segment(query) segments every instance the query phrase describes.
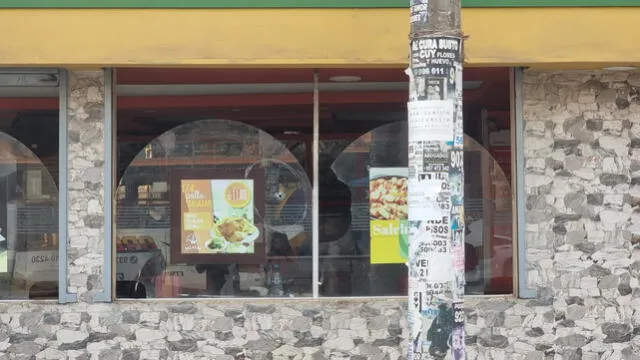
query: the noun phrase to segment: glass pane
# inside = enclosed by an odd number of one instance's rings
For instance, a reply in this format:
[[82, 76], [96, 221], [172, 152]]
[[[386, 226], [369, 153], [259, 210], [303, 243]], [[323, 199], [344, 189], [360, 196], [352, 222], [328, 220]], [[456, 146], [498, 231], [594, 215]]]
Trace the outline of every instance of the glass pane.
[[[351, 70], [363, 79], [348, 92], [322, 92], [320, 108], [327, 113], [327, 121], [321, 121], [319, 178], [320, 216], [319, 230], [321, 286], [320, 295], [328, 296], [407, 296], [407, 281], [406, 188], [408, 154], [406, 113], [407, 89], [406, 75], [400, 70]], [[510, 170], [511, 157], [509, 99], [509, 69], [465, 69], [465, 83], [464, 102], [465, 162], [466, 294], [498, 294], [511, 293], [513, 288], [513, 248]], [[332, 70], [322, 70], [319, 78], [327, 78]], [[360, 90], [366, 83], [368, 91]]]
[[302, 168], [309, 174], [310, 174], [312, 167], [310, 155], [311, 155], [311, 151], [307, 148], [307, 144], [305, 141], [295, 140], [282, 140], [282, 142], [285, 146], [293, 155], [296, 159]]
[[320, 194], [321, 207], [320, 240], [323, 245], [321, 254], [322, 284], [321, 293], [326, 296], [346, 295], [355, 296], [376, 295], [407, 295], [407, 268], [402, 259], [397, 263], [375, 263], [371, 249], [373, 241], [370, 234], [371, 220], [375, 216], [369, 200], [370, 176], [371, 171], [386, 169], [390, 172], [399, 172], [400, 177], [407, 167], [407, 140], [406, 123], [399, 122], [381, 126], [365, 134], [347, 146], [335, 156], [330, 150], [343, 148], [336, 140], [333, 146], [326, 146], [321, 156], [325, 161], [321, 162], [320, 172], [322, 180]]
[[466, 294], [498, 294], [511, 292], [513, 283], [513, 268], [512, 264], [513, 252], [511, 193], [510, 181], [497, 161], [485, 148], [468, 136], [465, 136], [465, 211], [466, 233], [465, 241], [466, 245]]
[[[321, 244], [322, 294], [326, 296], [346, 295], [355, 296], [405, 295], [407, 290], [406, 245], [392, 228], [378, 228], [382, 226], [401, 226], [388, 221], [406, 219], [407, 141], [406, 121], [381, 126], [362, 136], [351, 144], [335, 158], [329, 169], [327, 165], [333, 157], [330, 153], [322, 153], [321, 177], [321, 206], [320, 240]], [[488, 152], [470, 137], [465, 136], [465, 170], [466, 174], [465, 205], [465, 220], [467, 225], [466, 244], [467, 294], [483, 294], [493, 288], [499, 293], [501, 289], [510, 289], [512, 280], [511, 197], [509, 182], [503, 171]], [[395, 192], [402, 195], [393, 197], [390, 201], [383, 199]], [[486, 182], [490, 189], [483, 188]]]
[[0, 299], [53, 299], [58, 297], [58, 190], [57, 186], [58, 168], [58, 107], [57, 88], [34, 89], [24, 88], [16, 89], [2, 88], [0, 116]]
[[311, 296], [311, 186], [303, 167], [286, 145], [258, 128], [238, 121], [220, 120], [198, 120], [174, 127], [144, 146], [123, 172], [117, 196], [117, 275], [119, 297], [212, 297], [307, 296]]

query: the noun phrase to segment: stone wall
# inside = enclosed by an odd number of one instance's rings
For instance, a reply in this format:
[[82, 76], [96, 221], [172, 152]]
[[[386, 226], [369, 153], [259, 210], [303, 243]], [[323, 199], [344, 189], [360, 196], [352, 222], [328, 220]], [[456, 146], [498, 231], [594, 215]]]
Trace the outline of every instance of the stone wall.
[[[175, 360], [206, 359], [221, 360], [250, 359], [254, 360], [277, 359], [316, 360], [325, 359], [380, 360], [399, 360], [406, 356], [408, 330], [406, 316], [406, 299], [373, 300], [284, 300], [218, 300], [190, 302], [166, 301], [121, 301], [111, 304], [82, 303], [65, 305], [28, 303], [0, 304], [0, 359], [151, 360]], [[468, 298], [468, 359], [502, 359], [529, 360], [546, 359], [545, 354], [553, 355], [556, 338], [553, 331], [555, 316], [551, 307], [534, 301], [516, 301], [507, 296], [492, 299]]]
[[9, 355], [0, 358], [23, 359], [121, 359], [125, 360], [206, 359], [222, 360], [245, 359], [385, 359], [398, 359], [406, 346], [405, 339], [407, 328], [404, 301], [383, 301], [363, 302], [279, 300], [275, 301], [218, 301], [192, 303], [155, 301], [143, 302], [120, 302], [116, 304], [36, 305], [26, 304], [0, 305], [0, 350]]
[[477, 343], [469, 352], [469, 359], [522, 359], [526, 360], [559, 359], [579, 360], [614, 359], [640, 359], [640, 307], [638, 281], [640, 274], [640, 252], [635, 249], [640, 235], [640, 218], [637, 211], [640, 197], [640, 75], [623, 72], [528, 72], [524, 76], [523, 102], [526, 207], [525, 215], [527, 283], [538, 291], [537, 299], [528, 301], [503, 298], [480, 300], [477, 305], [468, 304], [468, 344]]
[[104, 247], [104, 195], [105, 173], [104, 162], [105, 158], [104, 141], [105, 78], [103, 71], [69, 71], [68, 80], [68, 131], [67, 135], [68, 147], [67, 151], [69, 171], [68, 178], [68, 292], [77, 295], [80, 300], [91, 302], [96, 294], [102, 291]]
[[530, 278], [545, 286], [553, 297], [553, 329], [555, 333], [555, 352], [567, 359], [640, 359], [640, 338], [635, 338], [640, 319], [638, 279], [640, 269], [633, 231], [640, 223], [637, 215], [640, 184], [637, 179], [640, 168], [640, 102], [638, 96], [639, 75], [621, 72], [608, 73], [565, 72], [561, 73], [527, 73], [524, 86], [525, 101], [524, 105], [527, 209], [526, 225]]
[[[468, 360], [552, 360], [640, 359], [640, 286], [640, 251], [634, 249], [640, 238], [640, 218], [635, 209], [640, 202], [640, 100], [638, 96], [639, 76], [626, 73], [546, 72], [526, 72], [524, 81], [525, 161], [527, 276], [528, 286], [538, 289], [537, 299], [518, 300], [510, 296], [467, 298]], [[102, 233], [102, 172], [101, 73], [77, 73], [70, 92], [70, 145], [71, 185], [69, 290], [79, 293], [79, 304], [29, 303], [0, 303], [0, 359], [127, 359], [400, 359], [407, 349], [406, 300], [254, 300], [179, 302], [175, 301], [121, 301], [111, 304], [92, 304], [92, 292], [100, 285]]]

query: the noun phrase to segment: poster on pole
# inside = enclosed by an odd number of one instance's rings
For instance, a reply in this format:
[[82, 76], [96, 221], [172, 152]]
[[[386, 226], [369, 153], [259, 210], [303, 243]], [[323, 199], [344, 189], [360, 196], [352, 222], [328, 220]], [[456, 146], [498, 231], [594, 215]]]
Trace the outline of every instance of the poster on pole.
[[414, 24], [424, 23], [427, 22], [428, 16], [428, 8], [429, 0], [410, 0], [410, 15], [411, 23]]
[[[454, 329], [459, 330], [454, 320], [456, 310], [454, 305], [444, 302], [432, 301], [430, 304], [424, 307], [419, 311], [420, 320], [412, 323], [412, 339], [410, 343], [410, 355], [415, 359], [430, 359], [463, 360], [450, 355], [457, 353], [451, 348], [461, 347], [459, 341], [453, 342], [452, 334]], [[462, 338], [462, 351], [464, 354], [464, 338]], [[456, 334], [459, 340], [459, 331]], [[412, 311], [418, 311], [415, 307]]]
[[464, 142], [462, 119], [462, 87], [461, 38], [451, 36], [429, 36], [417, 34], [412, 27], [410, 79], [410, 90], [408, 107], [409, 149], [409, 192], [408, 219], [411, 224], [409, 258], [409, 321], [412, 340], [409, 345], [409, 359], [463, 359], [464, 351], [464, 323], [456, 321], [455, 317], [461, 314], [464, 291], [464, 203], [463, 192], [462, 149]]
[[408, 103], [408, 116], [411, 120], [408, 127], [409, 137], [409, 142], [424, 141], [451, 141], [454, 128], [453, 115], [454, 117], [454, 102], [451, 100], [420, 100], [418, 101], [412, 101]]
[[465, 331], [464, 326], [465, 320], [464, 303], [453, 303], [453, 326], [451, 336], [451, 340], [452, 356], [453, 360], [466, 360], [465, 343]]

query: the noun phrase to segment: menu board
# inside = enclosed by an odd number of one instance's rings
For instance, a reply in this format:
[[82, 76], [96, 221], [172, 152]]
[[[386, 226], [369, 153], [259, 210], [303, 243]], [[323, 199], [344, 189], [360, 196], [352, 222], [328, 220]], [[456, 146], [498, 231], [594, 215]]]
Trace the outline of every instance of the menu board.
[[403, 263], [407, 262], [409, 228], [407, 218], [408, 209], [407, 204], [408, 168], [370, 168], [369, 201], [371, 246], [370, 263], [375, 264], [388, 264]]
[[202, 173], [194, 174], [187, 171], [176, 174], [171, 186], [172, 198], [172, 250], [171, 263], [186, 262], [218, 262], [253, 263], [258, 260], [254, 257], [264, 255], [264, 243], [257, 210], [263, 206], [264, 198], [264, 186], [258, 179], [248, 178], [244, 179], [232, 172]]

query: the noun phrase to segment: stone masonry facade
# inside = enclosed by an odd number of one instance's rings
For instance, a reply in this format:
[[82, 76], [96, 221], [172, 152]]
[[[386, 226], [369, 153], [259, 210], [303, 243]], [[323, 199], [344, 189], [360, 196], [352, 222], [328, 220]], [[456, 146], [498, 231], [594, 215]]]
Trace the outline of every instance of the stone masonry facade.
[[[640, 360], [640, 250], [635, 248], [640, 241], [640, 109], [640, 75], [622, 72], [526, 72], [524, 78], [525, 176], [527, 283], [538, 291], [535, 299], [517, 299], [511, 296], [466, 298], [468, 360], [557, 360]], [[0, 303], [0, 359], [182, 359], [404, 359], [407, 343], [406, 299], [175, 301], [119, 301], [109, 304], [93, 302], [93, 294], [101, 283], [103, 250], [102, 195], [103, 137], [103, 75], [95, 73], [73, 73], [69, 98], [70, 134], [69, 292], [78, 293], [79, 303], [64, 305], [44, 302]]]
[[640, 265], [637, 249], [639, 219], [640, 121], [640, 75], [621, 72], [596, 73], [580, 72], [559, 72], [555, 73], [527, 73], [524, 84], [525, 155], [526, 231], [528, 278], [540, 291], [539, 302], [549, 306], [548, 312], [523, 320], [523, 324], [540, 334], [541, 343], [529, 341], [534, 346], [552, 346], [536, 356], [553, 353], [565, 359], [640, 359], [640, 309], [638, 281]]
[[103, 71], [70, 71], [68, 78], [68, 128], [67, 135], [68, 147], [67, 152], [69, 169], [68, 174], [68, 292], [77, 295], [80, 300], [90, 302], [96, 293], [102, 291], [104, 247], [104, 205], [105, 163], [104, 129], [105, 109], [105, 77]]

